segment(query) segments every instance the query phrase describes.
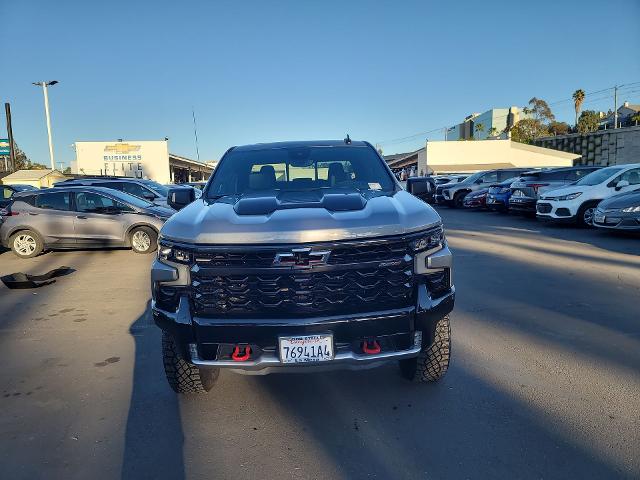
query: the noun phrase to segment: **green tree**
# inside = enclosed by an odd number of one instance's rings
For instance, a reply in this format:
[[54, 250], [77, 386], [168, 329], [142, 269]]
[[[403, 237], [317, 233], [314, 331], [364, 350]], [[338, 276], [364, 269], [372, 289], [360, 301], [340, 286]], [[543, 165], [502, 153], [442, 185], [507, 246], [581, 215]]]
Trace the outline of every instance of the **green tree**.
[[29, 170], [36, 170], [47, 169], [48, 167], [42, 164], [37, 163], [31, 161], [28, 157], [25, 152], [20, 149], [17, 144], [14, 143], [15, 151], [15, 170], [20, 170], [24, 169]]
[[579, 89], [574, 92], [572, 96], [574, 101], [575, 115], [575, 125], [577, 128], [578, 122], [578, 118], [580, 111], [582, 105], [585, 97], [585, 92], [581, 89]]
[[633, 122], [634, 120], [636, 127], [640, 121], [640, 112], [638, 112], [632, 116], [631, 119]]
[[536, 138], [549, 135], [548, 127], [539, 121], [533, 118], [525, 118], [525, 119], [518, 121], [510, 130], [512, 140], [521, 143], [531, 143]]
[[476, 125], [475, 123], [474, 129], [477, 135], [479, 132], [483, 132], [484, 130], [485, 129], [483, 124], [481, 123], [477, 123]]
[[495, 137], [498, 135], [498, 131], [497, 128], [493, 127], [491, 127], [488, 132], [488, 137]]
[[546, 101], [534, 97], [528, 102], [528, 106], [523, 108], [523, 112], [531, 117], [536, 120], [543, 124], [547, 124], [555, 120], [555, 117]]
[[598, 130], [598, 126], [599, 116], [595, 111], [591, 110], [587, 110], [582, 112], [578, 120], [577, 127], [578, 132], [583, 133], [587, 133], [594, 132]]
[[563, 135], [569, 133], [570, 127], [570, 125], [564, 122], [562, 122], [552, 121], [549, 125], [549, 130], [551, 134], [556, 135]]

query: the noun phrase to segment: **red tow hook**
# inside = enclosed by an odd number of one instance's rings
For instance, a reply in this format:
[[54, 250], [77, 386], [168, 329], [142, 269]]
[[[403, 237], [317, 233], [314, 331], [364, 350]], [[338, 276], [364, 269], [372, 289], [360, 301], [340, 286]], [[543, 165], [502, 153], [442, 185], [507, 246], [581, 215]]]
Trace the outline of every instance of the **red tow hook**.
[[249, 359], [251, 353], [251, 349], [249, 345], [244, 346], [244, 354], [240, 355], [241, 349], [240, 345], [236, 345], [232, 354], [231, 357], [233, 361], [241, 362]]
[[362, 347], [363, 352], [367, 354], [376, 354], [380, 353], [381, 349], [379, 343], [375, 340], [372, 341], [364, 341]]

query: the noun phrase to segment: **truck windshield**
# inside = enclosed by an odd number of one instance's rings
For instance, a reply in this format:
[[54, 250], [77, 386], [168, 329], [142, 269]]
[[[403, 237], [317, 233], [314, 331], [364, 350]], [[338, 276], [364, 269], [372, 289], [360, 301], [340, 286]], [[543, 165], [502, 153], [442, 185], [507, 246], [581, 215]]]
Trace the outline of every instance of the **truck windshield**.
[[216, 169], [211, 183], [205, 195], [210, 199], [222, 196], [271, 191], [294, 191], [324, 189], [347, 189], [361, 191], [392, 192], [396, 184], [376, 153], [369, 146], [344, 146], [322, 146], [279, 148], [269, 148], [258, 150], [233, 150], [224, 157]]

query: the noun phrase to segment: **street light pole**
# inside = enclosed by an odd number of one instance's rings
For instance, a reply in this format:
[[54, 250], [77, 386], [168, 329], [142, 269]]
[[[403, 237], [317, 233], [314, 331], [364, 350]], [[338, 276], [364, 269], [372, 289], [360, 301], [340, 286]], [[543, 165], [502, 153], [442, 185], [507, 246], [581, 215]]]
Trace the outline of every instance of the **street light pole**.
[[43, 90], [45, 112], [47, 128], [49, 149], [51, 166], [52, 169], [55, 169], [55, 161], [53, 147], [51, 128], [50, 114], [49, 110], [48, 91], [48, 86], [53, 86], [59, 82], [54, 80], [55, 81], [41, 82], [34, 82], [33, 84], [38, 86], [42, 86]]

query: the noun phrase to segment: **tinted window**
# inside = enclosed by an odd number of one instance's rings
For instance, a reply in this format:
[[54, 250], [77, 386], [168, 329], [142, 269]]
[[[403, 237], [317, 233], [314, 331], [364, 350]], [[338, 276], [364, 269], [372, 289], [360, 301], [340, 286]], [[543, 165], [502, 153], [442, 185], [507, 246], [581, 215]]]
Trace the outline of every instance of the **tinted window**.
[[70, 192], [59, 192], [57, 193], [47, 193], [38, 195], [36, 199], [36, 207], [43, 209], [47, 209], [68, 211], [70, 208]]
[[636, 185], [640, 184], [640, 169], [631, 169], [621, 175], [614, 180], [614, 184], [620, 181], [627, 181], [631, 185]]
[[489, 172], [482, 176], [482, 183], [494, 183], [498, 181], [498, 172], [493, 171], [495, 172]]
[[[168, 187], [151, 180], [146, 180], [145, 179], [144, 184], [150, 188], [158, 194], [163, 197], [167, 197], [169, 191]], [[203, 187], [199, 186], [200, 190]]]
[[230, 195], [259, 191], [293, 191], [332, 188], [383, 191], [392, 191], [395, 185], [379, 157], [372, 148], [355, 146], [309, 147], [273, 148], [261, 150], [235, 150], [228, 153], [217, 167], [211, 184], [207, 191], [207, 196]]
[[108, 197], [96, 193], [86, 192], [80, 192], [76, 194], [76, 211], [85, 212], [101, 213], [101, 212], [117, 210], [122, 211], [133, 211], [130, 207], [122, 203]]
[[547, 171], [541, 172], [538, 178], [544, 181], [565, 181], [567, 174], [567, 170], [559, 170], [557, 171]]
[[13, 194], [13, 190], [7, 187], [4, 187], [0, 186], [0, 194], [1, 192], [0, 198], [5, 199], [10, 199]]
[[570, 181], [574, 181], [578, 180], [598, 169], [577, 169], [575, 170], [570, 170], [566, 172], [565, 180]]

